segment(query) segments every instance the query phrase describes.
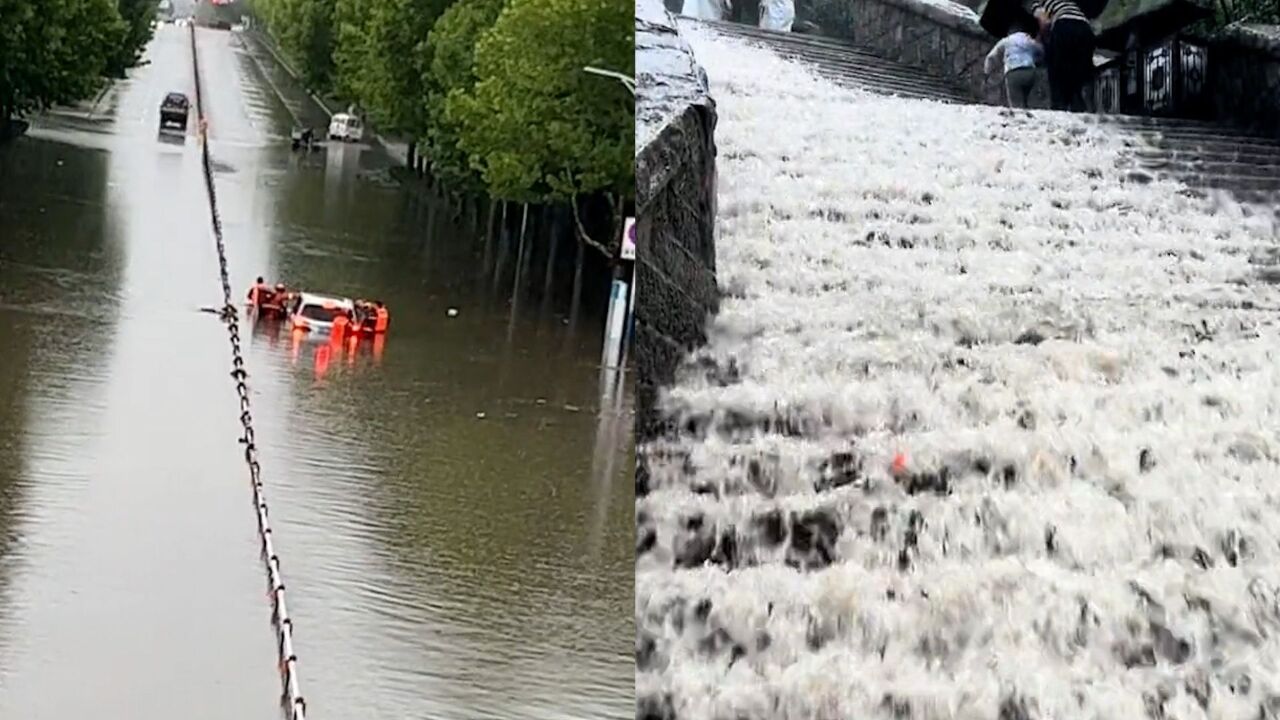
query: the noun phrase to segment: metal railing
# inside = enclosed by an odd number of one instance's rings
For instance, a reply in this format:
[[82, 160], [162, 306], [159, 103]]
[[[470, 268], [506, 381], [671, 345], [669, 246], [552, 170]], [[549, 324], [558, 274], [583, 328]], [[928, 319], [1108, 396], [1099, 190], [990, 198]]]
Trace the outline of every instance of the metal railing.
[[266, 568], [270, 596], [273, 606], [273, 623], [277, 637], [277, 645], [282, 685], [282, 705], [288, 720], [306, 720], [306, 705], [301, 690], [293, 638], [293, 624], [287, 608], [283, 578], [278, 555], [274, 548], [268, 510], [257, 452], [245, 362], [242, 352], [238, 311], [232, 295], [226, 249], [217, 202], [212, 162], [207, 135], [207, 119], [204, 114], [202, 87], [195, 27], [191, 26], [190, 35], [202, 165], [218, 258], [224, 303], [219, 315], [227, 327], [232, 353], [232, 369], [231, 373], [239, 399], [242, 430], [240, 442], [244, 447], [244, 457], [249, 471], [261, 542], [262, 557]]

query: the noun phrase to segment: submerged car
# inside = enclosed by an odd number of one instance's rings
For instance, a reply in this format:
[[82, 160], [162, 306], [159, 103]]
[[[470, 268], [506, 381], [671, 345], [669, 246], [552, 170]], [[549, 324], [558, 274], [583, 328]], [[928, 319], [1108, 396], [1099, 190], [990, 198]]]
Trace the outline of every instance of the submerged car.
[[351, 142], [359, 142], [363, 136], [363, 124], [357, 116], [347, 113], [338, 113], [333, 115], [329, 126], [328, 135], [329, 139]]
[[185, 131], [188, 123], [190, 101], [184, 93], [172, 92], [167, 95], [162, 102], [160, 110], [160, 127], [162, 131], [167, 127], [174, 127]]
[[335, 319], [340, 316], [353, 318], [355, 307], [353, 301], [345, 298], [303, 292], [299, 294], [291, 315], [292, 324], [295, 329], [320, 333], [328, 333], [332, 328]]

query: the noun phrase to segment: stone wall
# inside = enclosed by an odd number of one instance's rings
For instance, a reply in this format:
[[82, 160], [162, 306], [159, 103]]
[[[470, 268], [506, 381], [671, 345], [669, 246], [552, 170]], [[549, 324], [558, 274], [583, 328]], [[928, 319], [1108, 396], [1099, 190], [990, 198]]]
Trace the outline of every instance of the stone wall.
[[1208, 60], [1210, 86], [1215, 117], [1246, 129], [1280, 139], [1280, 26], [1250, 25], [1235, 25], [1227, 28], [1210, 44]]
[[705, 75], [677, 31], [675, 21], [658, 0], [636, 0], [637, 125], [636, 156], [637, 203], [636, 332], [638, 416], [635, 428], [638, 440], [650, 439], [663, 430], [656, 406], [659, 390], [673, 381], [676, 367], [689, 351], [704, 342], [707, 317], [719, 307], [715, 271], [715, 110]]
[[[977, 13], [962, 4], [947, 0], [802, 0], [796, 4], [798, 19], [815, 23], [823, 34], [850, 40], [884, 57], [923, 69], [933, 75], [952, 80], [983, 102], [994, 104], [1005, 104], [1002, 67], [988, 75], [984, 69], [984, 59], [996, 41], [979, 26]], [[1031, 103], [1036, 107], [1048, 107], [1048, 90], [1044, 72], [1039, 70], [1040, 79]]]

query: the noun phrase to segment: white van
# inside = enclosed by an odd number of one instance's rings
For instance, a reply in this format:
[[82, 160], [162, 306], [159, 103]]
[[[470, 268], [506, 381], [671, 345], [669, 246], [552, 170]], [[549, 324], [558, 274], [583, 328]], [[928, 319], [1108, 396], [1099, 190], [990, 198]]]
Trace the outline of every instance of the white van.
[[356, 116], [346, 113], [338, 113], [333, 115], [329, 126], [328, 135], [329, 139], [351, 142], [358, 142], [362, 140], [363, 134], [363, 126], [361, 120]]
[[327, 333], [331, 330], [334, 319], [340, 315], [351, 317], [354, 312], [354, 304], [350, 299], [307, 293], [300, 294], [291, 314], [292, 325], [296, 329], [319, 333]]

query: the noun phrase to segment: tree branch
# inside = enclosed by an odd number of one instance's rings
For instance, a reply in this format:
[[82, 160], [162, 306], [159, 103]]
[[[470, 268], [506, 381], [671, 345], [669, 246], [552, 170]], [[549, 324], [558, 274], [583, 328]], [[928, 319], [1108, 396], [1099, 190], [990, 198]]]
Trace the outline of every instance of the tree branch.
[[600, 252], [612, 262], [614, 259], [614, 254], [610, 249], [591, 238], [587, 232], [583, 224], [579, 213], [577, 196], [572, 194], [571, 201], [574, 221], [578, 231], [579, 236], [584, 243]]

